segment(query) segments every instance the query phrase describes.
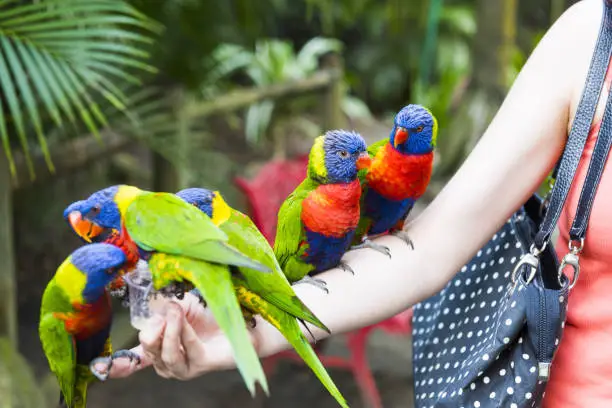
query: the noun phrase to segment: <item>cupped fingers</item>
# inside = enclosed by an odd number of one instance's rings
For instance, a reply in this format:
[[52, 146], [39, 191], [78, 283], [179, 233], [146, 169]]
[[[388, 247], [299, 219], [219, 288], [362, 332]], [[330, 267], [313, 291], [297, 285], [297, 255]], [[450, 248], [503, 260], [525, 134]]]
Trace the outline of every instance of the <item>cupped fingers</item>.
[[184, 321], [182, 327], [180, 339], [186, 363], [186, 375], [185, 379], [192, 378], [204, 373], [209, 369], [207, 366], [205, 349], [203, 343], [197, 335], [193, 327], [186, 321]]
[[167, 378], [170, 376], [166, 367], [162, 359], [162, 345], [167, 323], [165, 319], [160, 316], [154, 315], [143, 330], [139, 333], [139, 338], [143, 352], [144, 360], [151, 363], [158, 375]]
[[182, 309], [178, 304], [172, 302], [168, 304], [166, 314], [166, 325], [161, 346], [161, 361], [165, 366], [168, 372], [174, 377], [181, 378], [188, 370], [187, 363], [181, 343], [181, 335], [185, 318]]

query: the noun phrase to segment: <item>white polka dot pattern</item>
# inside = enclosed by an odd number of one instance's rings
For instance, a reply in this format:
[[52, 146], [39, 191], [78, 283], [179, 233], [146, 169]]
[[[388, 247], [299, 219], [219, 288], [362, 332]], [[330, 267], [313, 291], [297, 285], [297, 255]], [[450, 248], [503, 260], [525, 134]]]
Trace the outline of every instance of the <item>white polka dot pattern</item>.
[[[415, 384], [415, 408], [442, 407], [505, 407], [528, 408], [539, 406], [546, 382], [538, 382], [538, 363], [550, 361], [561, 336], [561, 325], [565, 318], [567, 289], [543, 289], [541, 283], [525, 285], [522, 278], [514, 285], [511, 277], [513, 269], [526, 251], [524, 232], [533, 230], [533, 224], [526, 218], [509, 220], [492, 238], [440, 293], [414, 307], [413, 330], [413, 360]], [[545, 309], [555, 311], [543, 325], [541, 302], [544, 297], [547, 301]], [[557, 305], [549, 305], [552, 291]]]

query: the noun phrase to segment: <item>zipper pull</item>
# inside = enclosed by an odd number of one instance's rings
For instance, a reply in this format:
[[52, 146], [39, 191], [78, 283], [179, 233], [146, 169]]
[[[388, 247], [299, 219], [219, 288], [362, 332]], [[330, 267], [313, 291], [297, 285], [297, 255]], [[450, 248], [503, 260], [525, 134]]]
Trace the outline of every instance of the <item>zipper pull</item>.
[[548, 380], [550, 376], [550, 371], [551, 363], [549, 362], [538, 362], [538, 380], [543, 381], [548, 381]]

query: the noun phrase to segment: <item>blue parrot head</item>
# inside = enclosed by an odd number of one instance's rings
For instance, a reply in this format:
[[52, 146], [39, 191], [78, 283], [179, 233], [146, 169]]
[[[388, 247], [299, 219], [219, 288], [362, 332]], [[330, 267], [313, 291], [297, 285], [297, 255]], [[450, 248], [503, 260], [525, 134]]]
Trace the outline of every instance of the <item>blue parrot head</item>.
[[99, 242], [103, 240], [108, 232], [121, 230], [121, 216], [115, 197], [121, 186], [111, 186], [96, 192], [86, 199], [72, 203], [64, 211], [63, 217], [70, 225], [73, 230], [86, 242]]
[[94, 302], [103, 292], [105, 287], [114, 280], [126, 262], [126, 256], [122, 250], [114, 245], [102, 243], [94, 243], [94, 244], [82, 246], [74, 251], [69, 258], [72, 265], [85, 276], [85, 284], [82, 293], [83, 299], [88, 303]]
[[342, 130], [331, 130], [316, 139], [310, 152], [308, 174], [310, 178], [327, 184], [338, 183], [349, 183], [356, 179], [358, 171], [362, 169], [368, 168], [371, 163], [371, 159], [367, 152], [367, 147], [363, 138], [357, 132]]
[[211, 218], [213, 224], [219, 226], [225, 222], [231, 217], [233, 210], [224, 200], [220, 192], [202, 188], [190, 188], [179, 191], [175, 194], [186, 202], [195, 206], [207, 216]]
[[213, 208], [213, 202], [215, 198], [215, 192], [208, 189], [200, 188], [187, 188], [179, 191], [176, 195], [188, 203], [195, 206], [207, 215], [212, 218], [214, 209]]
[[406, 106], [399, 111], [395, 117], [394, 126], [390, 135], [390, 142], [393, 147], [401, 153], [408, 154], [423, 154], [431, 152], [436, 144], [438, 128], [437, 120], [429, 110], [419, 105], [413, 104]]

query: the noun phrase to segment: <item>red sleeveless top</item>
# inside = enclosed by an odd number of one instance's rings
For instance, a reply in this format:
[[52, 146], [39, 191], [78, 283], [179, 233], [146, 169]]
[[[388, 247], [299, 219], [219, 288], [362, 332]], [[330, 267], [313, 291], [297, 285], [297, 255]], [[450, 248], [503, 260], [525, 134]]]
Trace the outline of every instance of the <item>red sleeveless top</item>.
[[[569, 294], [567, 319], [562, 339], [551, 368], [551, 376], [546, 391], [543, 408], [612, 408], [612, 164], [608, 159], [596, 194], [585, 239], [585, 246], [580, 258], [580, 275], [576, 285]], [[568, 251], [569, 229], [573, 221], [576, 209], [601, 122], [606, 101], [612, 80], [612, 63], [607, 73], [594, 122], [564, 209], [559, 222], [560, 237], [555, 246], [560, 260]], [[571, 268], [567, 268], [566, 273], [572, 274]]]

